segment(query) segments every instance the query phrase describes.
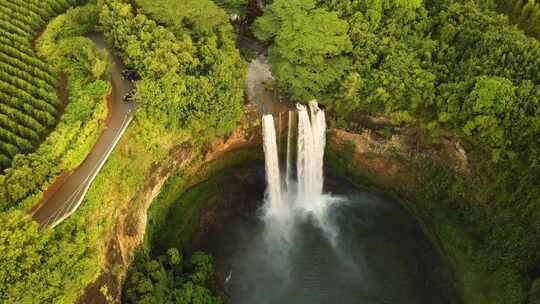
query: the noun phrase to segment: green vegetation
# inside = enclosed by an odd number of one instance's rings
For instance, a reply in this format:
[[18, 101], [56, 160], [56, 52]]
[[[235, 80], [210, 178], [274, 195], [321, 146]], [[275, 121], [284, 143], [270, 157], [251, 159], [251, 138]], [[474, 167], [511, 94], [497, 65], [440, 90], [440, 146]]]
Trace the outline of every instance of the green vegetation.
[[89, 229], [84, 232], [75, 233], [74, 226], [62, 227], [56, 230], [39, 231], [38, 224], [22, 211], [13, 211], [0, 214], [0, 248], [2, 252], [0, 260], [3, 266], [0, 271], [0, 299], [5, 303], [73, 303], [81, 287], [90, 282], [98, 270], [87, 266], [98, 263], [96, 255], [90, 255], [91, 251], [88, 247], [89, 242], [94, 242], [94, 229]]
[[[435, 223], [435, 232], [441, 239], [456, 265], [465, 303], [525, 303], [540, 262], [540, 130], [540, 43], [509, 23], [508, 18], [493, 11], [494, 1], [431, 1], [409, 0], [395, 1], [305, 0], [283, 1], [276, 0], [255, 23], [254, 30], [260, 39], [271, 39], [274, 43], [269, 57], [281, 85], [296, 101], [316, 97], [330, 109], [335, 125], [349, 129], [363, 125], [359, 118], [366, 114], [392, 114], [405, 118], [403, 122], [416, 126], [428, 137], [436, 138], [442, 134], [456, 134], [465, 145], [471, 166], [472, 176], [461, 177], [441, 169], [409, 168], [423, 172], [430, 177], [417, 185], [410, 185], [409, 199], [417, 204], [423, 219]], [[292, 23], [294, 30], [287, 30], [287, 16], [305, 15], [312, 18], [321, 11], [339, 16], [342, 21], [328, 20], [329, 24], [347, 23], [347, 35], [353, 47], [332, 48], [335, 52], [322, 57], [327, 60], [338, 54], [351, 62], [337, 76], [334, 70], [320, 72], [319, 78], [333, 81], [308, 95], [305, 89], [315, 83], [309, 71], [295, 74], [294, 86], [289, 78], [280, 74], [279, 66], [291, 66], [290, 70], [302, 71], [306, 64], [297, 58], [316, 58], [328, 44], [324, 39], [311, 40], [308, 33], [316, 32], [308, 22]], [[287, 41], [303, 41], [310, 48], [282, 47], [279, 34], [285, 34]], [[342, 26], [334, 25], [326, 38], [333, 37]], [[276, 56], [271, 53], [281, 48], [287, 56]], [[406, 190], [396, 185], [394, 189], [401, 194]], [[428, 160], [421, 160], [429, 168]], [[407, 182], [420, 179], [411, 177]]]
[[533, 283], [531, 289], [529, 297], [530, 301], [528, 301], [532, 304], [536, 304], [540, 303], [540, 279], [536, 279]]
[[[384, 162], [400, 168], [398, 172], [390, 175], [368, 170], [353, 161], [347, 162], [343, 159], [352, 159], [354, 152], [354, 143], [347, 141], [343, 150], [339, 151], [330, 150], [327, 154], [327, 161], [334, 171], [348, 178], [358, 185], [386, 191], [399, 197], [405, 207], [412, 211], [420, 220], [431, 239], [440, 249], [454, 270], [463, 303], [489, 304], [494, 303], [527, 303], [527, 291], [522, 286], [526, 280], [516, 267], [521, 254], [531, 254], [530, 250], [537, 245], [538, 231], [531, 226], [538, 220], [533, 216], [528, 224], [521, 219], [518, 224], [508, 217], [513, 213], [520, 215], [513, 209], [502, 210], [504, 206], [486, 206], [486, 202], [470, 200], [472, 197], [492, 195], [492, 193], [477, 193], [483, 187], [475, 177], [458, 174], [444, 165], [425, 157], [404, 157], [400, 155], [371, 155], [366, 157], [384, 157]], [[518, 240], [514, 237], [523, 237], [527, 228], [530, 235], [528, 239]], [[513, 249], [503, 249], [506, 245]]]
[[51, 128], [55, 127], [62, 108], [62, 102], [55, 93], [58, 82], [58, 77], [44, 61], [37, 57], [32, 47], [33, 41], [46, 22], [54, 16], [64, 11], [72, 5], [77, 4], [79, 0], [50, 0], [46, 1], [1, 0], [0, 7], [0, 97], [2, 101], [0, 108], [0, 170], [8, 168], [16, 155], [28, 153], [35, 150]]
[[67, 97], [69, 102], [57, 126], [35, 152], [15, 157], [12, 167], [5, 170], [5, 174], [0, 177], [0, 209], [4, 212], [0, 213], [0, 246], [1, 250], [0, 261], [3, 266], [0, 275], [0, 301], [8, 303], [67, 303], [74, 302], [82, 287], [96, 277], [99, 268], [89, 266], [98, 264], [98, 258], [90, 244], [96, 244], [96, 229], [91, 227], [78, 231], [75, 224], [66, 225], [53, 230], [38, 231], [38, 225], [24, 210], [34, 205], [42, 197], [42, 193], [62, 171], [73, 169], [81, 163], [88, 153], [104, 125], [103, 121], [107, 114], [105, 98], [110, 92], [110, 85], [106, 74], [108, 59], [96, 50], [95, 46], [87, 39], [80, 36], [94, 29], [97, 21], [97, 11], [95, 6], [87, 6], [74, 9], [54, 19], [42, 34], [36, 45], [38, 55], [49, 63], [53, 74], [65, 73], [67, 80]]
[[[136, 83], [136, 98], [142, 106], [138, 112], [138, 116], [147, 116], [172, 128], [182, 128], [192, 130], [200, 136], [211, 138], [231, 132], [242, 115], [243, 93], [245, 74], [245, 66], [234, 43], [232, 28], [227, 22], [226, 15], [210, 1], [171, 1], [167, 0], [153, 1], [137, 1], [141, 6], [141, 11], [147, 13], [166, 26], [162, 26], [142, 13], [134, 14], [132, 6], [121, 1], [115, 0], [104, 3], [100, 16], [100, 21], [108, 39], [124, 60], [126, 65], [137, 70], [143, 78]], [[179, 8], [177, 10], [169, 10], [170, 6]], [[201, 18], [202, 14], [212, 18]], [[191, 8], [180, 10], [181, 6]]]
[[164, 252], [170, 247], [180, 247], [190, 250], [190, 242], [199, 227], [198, 223], [210, 204], [216, 201], [220, 195], [219, 187], [223, 187], [226, 177], [221, 174], [217, 174], [217, 176], [212, 176], [211, 180], [204, 180], [192, 187], [188, 186], [197, 178], [193, 176], [189, 177], [182, 174], [170, 176], [162, 191], [149, 211], [149, 224], [145, 238], [146, 242], [145, 247], [149, 248], [152, 256], [158, 256]]
[[[181, 303], [221, 303], [219, 299], [213, 296], [214, 282], [212, 275], [205, 275], [204, 285], [192, 279], [194, 274], [186, 274], [179, 268], [172, 267], [166, 260], [170, 254], [171, 248], [182, 248], [187, 252], [192, 252], [191, 244], [192, 239], [200, 225], [201, 218], [208, 209], [222, 197], [222, 187], [230, 181], [230, 173], [223, 169], [231, 167], [244, 165], [249, 162], [262, 159], [261, 150], [244, 149], [227, 153], [216, 160], [199, 166], [200, 161], [195, 161], [196, 170], [189, 169], [193, 173], [179, 172], [170, 176], [161, 191], [148, 210], [148, 224], [145, 234], [145, 241], [137, 250], [136, 257], [130, 268], [125, 286], [127, 298], [130, 303], [137, 303], [146, 299], [152, 303], [177, 303], [170, 299], [174, 298]], [[205, 262], [208, 266], [208, 273], [211, 273], [209, 258], [196, 252], [191, 258]], [[161, 273], [156, 275], [151, 273]], [[163, 275], [168, 272], [168, 276]]]
[[[175, 160], [171, 150], [192, 138], [187, 154], [199, 153], [199, 148], [217, 134], [224, 134], [233, 129], [242, 114], [244, 67], [234, 46], [232, 31], [226, 23], [210, 32], [191, 33], [189, 29], [178, 37], [169, 30], [140, 14], [134, 21], [146, 20], [149, 32], [141, 31], [141, 23], [133, 24], [139, 37], [130, 37], [130, 41], [146, 41], [140, 50], [144, 56], [125, 53], [117, 49], [131, 66], [139, 69], [142, 79], [137, 85], [139, 94], [150, 94], [148, 84], [155, 85], [160, 94], [158, 98], [174, 97], [168, 107], [156, 101], [154, 106], [144, 103], [150, 99], [140, 98], [139, 112], [89, 190], [81, 207], [75, 214], [54, 229], [40, 231], [26, 211], [42, 198], [44, 190], [62, 173], [76, 168], [88, 153], [104, 125], [104, 120], [107, 113], [105, 98], [110, 92], [106, 54], [98, 51], [92, 42], [82, 35], [95, 30], [101, 21], [100, 28], [117, 27], [126, 20], [123, 11], [110, 11], [108, 6], [124, 5], [116, 1], [109, 1], [103, 7], [101, 3], [71, 9], [51, 22], [35, 44], [39, 56], [48, 62], [52, 75], [67, 75], [60, 83], [66, 86], [69, 102], [57, 126], [35, 152], [15, 157], [13, 164], [0, 178], [0, 250], [0, 262], [7, 267], [0, 272], [0, 302], [13, 303], [74, 303], [85, 288], [102, 274], [103, 254], [117, 222], [119, 212], [125, 212], [128, 206], [140, 209], [142, 187], [157, 168], [170, 167]], [[100, 289], [109, 299], [114, 296], [104, 284]], [[108, 32], [109, 39], [120, 39], [114, 36], [112, 32]], [[176, 65], [170, 54], [178, 55]], [[103, 19], [104, 15], [114, 19]], [[177, 92], [178, 85], [184, 86]]]
[[221, 155], [219, 159], [199, 167], [195, 173], [179, 172], [171, 175], [167, 180], [160, 193], [148, 210], [148, 225], [145, 235], [145, 245], [156, 255], [162, 254], [167, 247], [177, 247], [188, 248], [195, 224], [201, 216], [201, 212], [207, 207], [202, 203], [218, 196], [220, 188], [227, 176], [223, 172], [226, 168], [243, 164], [251, 161], [263, 159], [262, 151], [253, 149], [243, 149]]
[[496, 1], [498, 9], [503, 12], [509, 16], [511, 22], [516, 24], [525, 32], [533, 37], [540, 38], [540, 4], [535, 0], [499, 0]]
[[[148, 177], [153, 175], [156, 166], [170, 166], [171, 158], [168, 153], [174, 147], [189, 139], [183, 132], [172, 132], [159, 125], [147, 120], [138, 119], [132, 123], [98, 176], [93, 183], [83, 203], [76, 213], [54, 229], [38, 230], [38, 224], [25, 212], [16, 210], [0, 213], [0, 250], [0, 263], [10, 264], [12, 268], [6, 267], [6, 271], [1, 273], [0, 290], [0, 302], [13, 303], [74, 303], [88, 285], [96, 280], [102, 272], [103, 254], [107, 247], [109, 239], [115, 230], [117, 218], [127, 207], [140, 209], [141, 199], [139, 195]], [[141, 154], [137, 151], [148, 151]], [[14, 264], [14, 260], [22, 262]], [[111, 266], [124, 267], [116, 264]], [[196, 153], [196, 148], [191, 152]]]
[[107, 114], [105, 98], [110, 92], [107, 70], [108, 58], [103, 54], [97, 51], [95, 45], [87, 38], [80, 36], [95, 28], [97, 21], [96, 6], [86, 6], [72, 10], [54, 19], [36, 42], [37, 54], [48, 62], [52, 72], [57, 75], [63, 72], [68, 82], [61, 85], [66, 86], [68, 104], [57, 126], [35, 152], [24, 155], [17, 155], [13, 161], [13, 166], [0, 175], [0, 211], [15, 207], [31, 207], [41, 198], [42, 194], [58, 175], [75, 168], [84, 160], [104, 126], [104, 121]]
[[[532, 144], [540, 130], [538, 98], [540, 93], [537, 86], [540, 64], [540, 43], [510, 25], [503, 16], [481, 8], [469, 1], [435, 1], [425, 4], [421, 1], [377, 1], [371, 2], [323, 1], [297, 0], [293, 1], [275, 1], [261, 18], [256, 21], [254, 29], [259, 38], [272, 39], [275, 43], [270, 52], [270, 60], [274, 66], [281, 86], [289, 91], [294, 100], [304, 100], [315, 97], [336, 111], [339, 117], [350, 122], [358, 112], [401, 112], [411, 114], [432, 128], [452, 129], [472, 141], [495, 160], [516, 158], [516, 154], [529, 155], [530, 150], [538, 150], [538, 145]], [[329, 17], [316, 24], [333, 24], [331, 28], [340, 33], [348, 27], [348, 37], [352, 43], [352, 50], [343, 35], [327, 31], [323, 25], [319, 26], [328, 39], [334, 39], [335, 46], [317, 35], [312, 24], [304, 22], [294, 23], [284, 17], [293, 16], [290, 20], [302, 20], [302, 13], [312, 19], [322, 14]], [[333, 64], [329, 67], [312, 68], [339, 54], [351, 61], [347, 64]], [[287, 66], [287, 77], [280, 72], [282, 66]], [[290, 41], [301, 41], [303, 47], [297, 47]], [[316, 62], [307, 66], [302, 60], [312, 60]], [[289, 43], [284, 44], [280, 35]], [[326, 47], [331, 50], [321, 53]], [[311, 75], [317, 71], [316, 79]], [[337, 13], [342, 20], [336, 20]], [[324, 13], [326, 9], [333, 13]], [[294, 73], [294, 79], [288, 78]], [[493, 90], [490, 94], [481, 94]], [[312, 87], [322, 83], [318, 88]]]
[[298, 1], [276, 0], [265, 12], [264, 17], [258, 18], [254, 26], [255, 35], [262, 40], [273, 40], [274, 44], [269, 51], [269, 59], [272, 64], [273, 71], [278, 78], [282, 87], [288, 90], [295, 100], [309, 100], [330, 89], [338, 80], [342, 78], [351, 62], [344, 54], [352, 50], [352, 45], [347, 35], [348, 25], [345, 21], [339, 19], [337, 13], [328, 11], [322, 8], [316, 8], [314, 0]]
[[228, 11], [239, 16], [239, 17], [243, 18], [247, 17], [248, 9], [250, 2], [249, 0], [217, 0], [213, 1], [215, 2], [222, 7], [224, 7]]
[[155, 303], [195, 303], [218, 304], [223, 303], [222, 299], [212, 295], [209, 289], [213, 285], [214, 275], [212, 257], [199, 252], [192, 255], [189, 260], [184, 262], [181, 253], [175, 248], [171, 248], [167, 250], [167, 254], [156, 259], [151, 259], [147, 256], [141, 253], [136, 258], [134, 262], [135, 266], [130, 269], [126, 283], [126, 303], [146, 303], [150, 304]]
[[[242, 116], [245, 64], [235, 46], [234, 34], [226, 13], [210, 0], [100, 0], [76, 9], [87, 0], [0, 0], [0, 171], [0, 303], [72, 303], [101, 275], [105, 249], [117, 228], [117, 219], [130, 209], [142, 208], [149, 181], [157, 168], [172, 168], [178, 160], [172, 151], [189, 141], [188, 154], [200, 163], [201, 148], [209, 139], [232, 132]], [[493, 0], [387, 0], [367, 1], [345, 0], [274, 0], [252, 27], [258, 38], [273, 43], [268, 54], [280, 86], [295, 100], [318, 99], [328, 107], [333, 125], [353, 129], [363, 125], [359, 118], [364, 114], [392, 114], [402, 124], [414, 125], [429, 138], [453, 133], [465, 144], [471, 166], [471, 175], [465, 177], [425, 159], [392, 159], [402, 165], [405, 179], [388, 183], [387, 187], [405, 197], [412, 210], [425, 221], [456, 268], [465, 303], [484, 304], [539, 303], [540, 229], [540, 49], [538, 19], [539, 10], [535, 1], [497, 1], [498, 8], [511, 18], [496, 13]], [[216, 171], [203, 167], [193, 178], [186, 172], [176, 172], [149, 212], [150, 223], [143, 248], [127, 278], [127, 300], [133, 302], [221, 303], [210, 293], [212, 272], [208, 257], [197, 254], [185, 263], [178, 252], [159, 243], [154, 234], [165, 226], [167, 215], [191, 214], [194, 221], [204, 206], [195, 204], [174, 204], [180, 200], [191, 203], [209, 197], [216, 184], [201, 182], [197, 191], [180, 198], [187, 187]], [[142, 77], [136, 84], [137, 116], [90, 189], [79, 211], [58, 227], [40, 231], [26, 211], [43, 197], [43, 193], [60, 174], [75, 169], [86, 157], [103, 128], [107, 114], [106, 97], [111, 93], [106, 56], [84, 34], [96, 30], [103, 31], [114, 51]], [[332, 164], [348, 174], [358, 174], [350, 166], [353, 162], [354, 144], [348, 143], [342, 156], [329, 155]], [[242, 15], [247, 11], [247, 0], [222, 0], [217, 2]], [[181, 222], [179, 246], [191, 236], [193, 221]], [[368, 174], [359, 180], [375, 180]], [[518, 24], [528, 35], [509, 23]]]
[[179, 38], [184, 34], [190, 35], [195, 41], [200, 38], [207, 39], [217, 34], [226, 36], [214, 38], [229, 40], [234, 38], [230, 31], [228, 18], [225, 12], [217, 7], [213, 2], [208, 0], [198, 1], [146, 0], [135, 0], [137, 7], [141, 8], [146, 15], [160, 24], [164, 24], [170, 30]]

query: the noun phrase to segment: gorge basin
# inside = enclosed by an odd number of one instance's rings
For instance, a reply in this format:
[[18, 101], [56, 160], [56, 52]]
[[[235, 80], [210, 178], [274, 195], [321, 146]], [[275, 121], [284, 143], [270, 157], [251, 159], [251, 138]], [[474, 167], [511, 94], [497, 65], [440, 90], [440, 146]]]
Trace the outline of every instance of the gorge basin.
[[[340, 231], [333, 243], [312, 217], [306, 216], [295, 221], [288, 248], [281, 250], [267, 241], [261, 209], [245, 208], [239, 209], [222, 220], [220, 224], [210, 226], [202, 249], [213, 255], [217, 274], [222, 288], [229, 296], [233, 303], [342, 303], [359, 303], [368, 304], [391, 303], [402, 304], [411, 303], [455, 303], [453, 284], [448, 270], [443, 265], [441, 257], [422, 231], [416, 220], [395, 201], [382, 195], [362, 191], [338, 177], [326, 177], [324, 190], [342, 198], [332, 205], [328, 213], [329, 224]], [[262, 205], [262, 192], [260, 197], [252, 198], [252, 204]]]

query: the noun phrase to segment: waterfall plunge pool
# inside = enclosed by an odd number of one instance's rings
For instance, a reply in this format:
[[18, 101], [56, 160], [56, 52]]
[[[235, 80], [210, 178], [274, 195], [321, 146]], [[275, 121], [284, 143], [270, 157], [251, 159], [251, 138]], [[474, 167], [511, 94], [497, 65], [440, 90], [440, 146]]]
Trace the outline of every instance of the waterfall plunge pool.
[[[244, 199], [243, 206], [260, 206], [256, 208], [237, 208], [205, 228], [204, 236], [196, 247], [213, 255], [220, 288], [230, 297], [232, 303], [282, 304], [287, 303], [295, 304], [310, 303], [371, 304], [390, 303], [409, 304], [456, 303], [455, 289], [450, 274], [434, 246], [429, 241], [412, 215], [395, 201], [382, 195], [361, 191], [348, 182], [338, 177], [325, 176], [325, 191], [341, 198], [328, 211], [328, 224], [340, 231], [334, 242], [311, 216], [301, 216], [296, 220], [288, 243], [280, 246], [268, 241], [267, 230], [263, 216], [263, 192]], [[223, 192], [237, 191], [238, 187], [222, 187]], [[265, 169], [259, 168], [259, 183], [263, 182], [260, 172]]]
[[218, 228], [209, 230], [205, 251], [213, 255], [223, 291], [227, 292], [233, 303], [279, 304], [284, 303], [328, 303], [355, 304], [398, 303], [402, 304], [455, 303], [452, 293], [452, 280], [435, 248], [428, 240], [413, 217], [395, 202], [380, 195], [360, 191], [343, 180], [325, 178], [323, 171], [326, 136], [326, 122], [324, 110], [320, 109], [316, 101], [311, 101], [306, 105], [297, 104], [297, 111], [289, 111], [285, 168], [281, 164], [273, 116], [269, 114], [262, 116], [263, 145], [265, 156], [266, 196], [255, 199], [250, 205], [261, 205], [257, 212], [239, 213], [230, 217]]
[[[262, 120], [263, 146], [265, 154], [265, 164], [230, 168], [182, 195], [181, 204], [176, 204], [167, 218], [166, 232], [160, 235], [157, 247], [166, 248], [187, 233], [192, 237], [192, 250], [202, 250], [213, 255], [220, 288], [236, 304], [281, 304], [285, 303], [298, 304], [308, 303], [373, 304], [385, 303], [408, 304], [457, 303], [456, 290], [452, 276], [435, 247], [429, 242], [414, 217], [395, 201], [382, 195], [361, 191], [345, 180], [323, 174], [326, 128], [325, 115], [314, 100], [306, 106], [297, 104], [297, 112], [289, 111], [286, 157], [280, 161], [277, 136], [272, 115], [264, 115]], [[195, 212], [180, 212], [185, 205], [193, 206], [192, 210], [203, 209], [198, 220]]]

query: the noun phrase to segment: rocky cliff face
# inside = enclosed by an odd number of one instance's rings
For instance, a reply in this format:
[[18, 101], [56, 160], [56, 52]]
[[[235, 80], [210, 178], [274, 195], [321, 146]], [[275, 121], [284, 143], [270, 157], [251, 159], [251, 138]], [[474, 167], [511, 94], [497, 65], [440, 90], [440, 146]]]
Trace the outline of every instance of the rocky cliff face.
[[106, 246], [101, 251], [100, 256], [102, 272], [97, 280], [86, 288], [82, 296], [78, 299], [77, 303], [120, 303], [123, 283], [129, 264], [133, 261], [135, 250], [143, 242], [148, 221], [147, 212], [152, 202], [158, 195], [171, 172], [182, 170], [188, 176], [195, 173], [202, 165], [216, 160], [226, 153], [241, 149], [260, 145], [261, 139], [258, 129], [260, 123], [256, 110], [248, 105], [246, 109], [246, 115], [235, 132], [225, 137], [218, 138], [207, 144], [203, 151], [196, 144], [184, 143], [175, 147], [168, 152], [170, 160], [164, 165], [155, 165], [147, 176], [144, 184], [139, 192], [128, 202], [119, 206], [115, 223]]
[[353, 147], [351, 167], [363, 170], [372, 173], [374, 177], [378, 177], [382, 179], [397, 178], [401, 167], [399, 162], [393, 160], [393, 156], [400, 156], [406, 158], [427, 158], [436, 162], [443, 163], [457, 171], [466, 174], [470, 173], [467, 155], [458, 139], [449, 137], [440, 139], [437, 143], [427, 148], [421, 148], [411, 143], [410, 136], [404, 133], [395, 133], [386, 138], [379, 136], [371, 129], [364, 129], [358, 132], [351, 132], [341, 129], [332, 129], [330, 133], [328, 145], [331, 150], [336, 151], [343, 151], [347, 145]]
[[[188, 176], [195, 174], [203, 165], [219, 159], [229, 152], [241, 149], [260, 146], [261, 140], [259, 114], [254, 107], [247, 106], [246, 117], [233, 134], [214, 140], [201, 149], [189, 143], [179, 145], [170, 150], [167, 165], [155, 165], [149, 173], [141, 190], [129, 201], [119, 206], [115, 223], [106, 246], [101, 250], [102, 272], [99, 278], [85, 290], [84, 294], [79, 299], [78, 303], [120, 303], [123, 282], [128, 267], [138, 246], [143, 242], [147, 225], [147, 210], [160, 192], [171, 172], [182, 170]], [[403, 177], [401, 173], [402, 164], [394, 159], [393, 154], [408, 157], [425, 157], [445, 163], [461, 172], [468, 173], [468, 160], [465, 152], [457, 140], [450, 138], [441, 139], [434, 148], [420, 149], [411, 143], [410, 136], [402, 132], [396, 132], [389, 137], [382, 137], [375, 131], [367, 128], [357, 132], [351, 132], [341, 129], [331, 129], [328, 141], [328, 149], [341, 157], [348, 146], [353, 148], [349, 168], [366, 172], [379, 184], [390, 184]], [[279, 132], [283, 135], [288, 132]]]
[[327, 144], [327, 164], [341, 175], [360, 185], [374, 186], [375, 188], [390, 192], [398, 197], [403, 206], [415, 215], [426, 234], [436, 246], [443, 257], [451, 272], [447, 274], [456, 285], [456, 290], [460, 290], [456, 270], [465, 265], [457, 265], [452, 252], [447, 251], [455, 247], [451, 240], [444, 239], [441, 233], [444, 225], [434, 221], [437, 206], [437, 202], [431, 204], [425, 200], [421, 193], [430, 183], [430, 164], [435, 165], [438, 170], [443, 168], [460, 175], [470, 175], [471, 167], [466, 153], [458, 139], [454, 137], [439, 137], [428, 145], [417, 143], [413, 131], [406, 129], [392, 130], [389, 136], [382, 136], [378, 129], [364, 127], [363, 129], [353, 132], [340, 129], [334, 129], [330, 132]]

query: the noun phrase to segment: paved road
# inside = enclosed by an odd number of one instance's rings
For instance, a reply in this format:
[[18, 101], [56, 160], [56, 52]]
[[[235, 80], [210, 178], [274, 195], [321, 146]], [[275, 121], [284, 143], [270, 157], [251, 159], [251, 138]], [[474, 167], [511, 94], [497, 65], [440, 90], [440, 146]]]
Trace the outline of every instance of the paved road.
[[[105, 131], [101, 134], [91, 152], [83, 162], [70, 176], [65, 179], [63, 183], [55, 192], [48, 196], [47, 201], [42, 201], [40, 206], [33, 214], [34, 219], [37, 220], [41, 227], [49, 226], [54, 227], [75, 212], [82, 202], [91, 184], [111, 153], [127, 127], [131, 121], [133, 117], [135, 106], [133, 103], [128, 103], [121, 101], [124, 94], [131, 90], [132, 86], [130, 82], [126, 81], [121, 78], [121, 72], [124, 67], [121, 61], [111, 53], [109, 53], [111, 61], [110, 68], [112, 79], [113, 95], [112, 110], [109, 114]], [[102, 33], [92, 33], [87, 36], [94, 41], [99, 49], [106, 49]]]

